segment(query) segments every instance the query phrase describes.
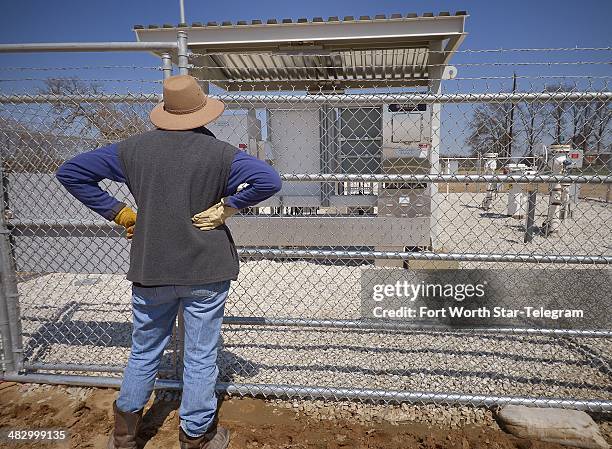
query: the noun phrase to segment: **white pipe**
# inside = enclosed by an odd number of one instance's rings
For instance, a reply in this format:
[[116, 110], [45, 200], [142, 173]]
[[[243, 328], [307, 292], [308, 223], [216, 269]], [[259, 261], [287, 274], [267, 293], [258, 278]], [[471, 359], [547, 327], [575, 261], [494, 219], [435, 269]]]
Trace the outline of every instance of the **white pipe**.
[[[493, 201], [497, 194], [497, 183], [491, 182], [487, 184], [487, 189], [485, 199], [483, 200], [482, 207], [483, 210], [487, 211], [491, 208]], [[494, 175], [497, 168], [497, 161], [496, 159], [498, 155], [497, 153], [484, 153], [485, 161], [485, 175]]]
[[[569, 184], [560, 182], [549, 184], [550, 191], [549, 196], [549, 204], [547, 218], [543, 225], [545, 235], [549, 235], [558, 231], [561, 221], [567, 215], [567, 211], [569, 200]], [[571, 148], [569, 145], [554, 145], [550, 147], [553, 152], [553, 157], [550, 163], [553, 175], [562, 175], [566, 174], [566, 167], [568, 160], [568, 153]]]

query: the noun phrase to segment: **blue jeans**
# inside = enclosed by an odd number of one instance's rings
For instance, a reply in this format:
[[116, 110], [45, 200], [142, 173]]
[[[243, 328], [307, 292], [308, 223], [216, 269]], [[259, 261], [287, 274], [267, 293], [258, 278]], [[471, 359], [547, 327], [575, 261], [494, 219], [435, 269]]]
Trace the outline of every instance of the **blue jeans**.
[[163, 352], [169, 342], [179, 307], [183, 308], [185, 332], [183, 385], [182, 398], [179, 413], [181, 427], [189, 436], [199, 436], [205, 433], [212, 423], [216, 412], [217, 402], [215, 387], [218, 371], [216, 362], [219, 337], [224, 311], [224, 307], [230, 284], [230, 280], [220, 282], [189, 286], [174, 285], [150, 287], [132, 285], [133, 326], [131, 354], [125, 370], [121, 389], [116, 402], [118, 409], [127, 412], [135, 412], [141, 410], [148, 401], [152, 392]]

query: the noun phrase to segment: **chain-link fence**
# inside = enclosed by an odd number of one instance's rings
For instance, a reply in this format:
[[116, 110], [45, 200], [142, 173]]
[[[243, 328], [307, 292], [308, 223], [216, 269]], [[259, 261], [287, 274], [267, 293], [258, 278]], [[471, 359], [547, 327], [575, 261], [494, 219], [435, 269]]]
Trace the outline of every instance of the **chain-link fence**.
[[[396, 83], [372, 88], [366, 77], [357, 79], [354, 91], [276, 91], [273, 76], [264, 90], [216, 93], [227, 105], [227, 113], [209, 127], [218, 137], [274, 165], [285, 179], [280, 194], [232, 218], [229, 224], [241, 256], [241, 271], [229, 294], [219, 360], [221, 389], [241, 394], [371, 400], [485, 404], [519, 403], [601, 410], [612, 410], [612, 354], [608, 291], [612, 256], [611, 153], [609, 76], [591, 75], [592, 67], [605, 67], [610, 61], [592, 61], [570, 49], [549, 50], [556, 55], [573, 53], [571, 63], [536, 61], [542, 51], [515, 50], [530, 55], [527, 75], [498, 76], [508, 68], [500, 62], [466, 62], [458, 71], [494, 69], [499, 72], [442, 81], [443, 91], [398, 88]], [[28, 75], [28, 68], [10, 68], [20, 75], [11, 79], [23, 88], [0, 95], [0, 132], [6, 224], [17, 271], [21, 330], [13, 328], [13, 355], [22, 356], [23, 370], [77, 375], [118, 377], [129, 356], [131, 327], [130, 284], [125, 278], [130, 246], [120, 231], [73, 199], [56, 180], [53, 173], [66, 158], [149, 129], [148, 112], [159, 99], [160, 86], [110, 94], [95, 83], [112, 83], [113, 79], [94, 80]], [[575, 272], [582, 271], [578, 308], [594, 319], [576, 329], [572, 320], [551, 320], [548, 325], [526, 319], [469, 321], [372, 319], [363, 312], [364, 277], [373, 275], [392, 284], [400, 272], [419, 273], [435, 271], [462, 279], [463, 273], [490, 274], [505, 290], [496, 297], [519, 308], [572, 293]], [[160, 375], [176, 388], [180, 369], [180, 338], [174, 338], [165, 354]], [[100, 184], [120, 200], [136, 207], [125, 185], [104, 181]], [[554, 69], [568, 65], [573, 70], [566, 76], [539, 73], [540, 66]], [[292, 72], [279, 72], [286, 86]], [[584, 49], [586, 53], [611, 51], [606, 49]]]

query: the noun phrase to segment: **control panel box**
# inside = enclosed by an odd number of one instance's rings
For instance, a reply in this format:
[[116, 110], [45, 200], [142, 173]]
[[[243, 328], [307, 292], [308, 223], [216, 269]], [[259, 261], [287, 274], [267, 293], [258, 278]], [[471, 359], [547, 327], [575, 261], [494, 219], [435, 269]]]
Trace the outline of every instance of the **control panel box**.
[[431, 114], [430, 105], [424, 104], [400, 104], [394, 103], [383, 106], [383, 159], [408, 158], [428, 159], [431, 148]]

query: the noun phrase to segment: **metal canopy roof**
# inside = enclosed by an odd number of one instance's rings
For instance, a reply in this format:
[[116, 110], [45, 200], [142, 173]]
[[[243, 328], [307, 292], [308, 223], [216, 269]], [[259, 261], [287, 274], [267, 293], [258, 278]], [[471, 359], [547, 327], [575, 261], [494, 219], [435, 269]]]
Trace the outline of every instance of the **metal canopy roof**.
[[177, 30], [188, 31], [188, 44], [191, 52], [190, 63], [195, 66], [190, 72], [200, 79], [207, 80], [228, 90], [294, 89], [357, 88], [384, 86], [428, 86], [433, 66], [446, 65], [466, 35], [464, 29], [466, 12], [458, 12], [454, 16], [447, 13], [418, 15], [414, 14], [354, 18], [349, 16], [342, 20], [331, 16], [326, 22], [321, 18], [278, 21], [274, 19], [266, 21], [254, 20], [248, 25], [246, 21], [200, 24], [200, 23], [143, 27], [139, 25], [133, 27], [139, 42], [175, 42]]

